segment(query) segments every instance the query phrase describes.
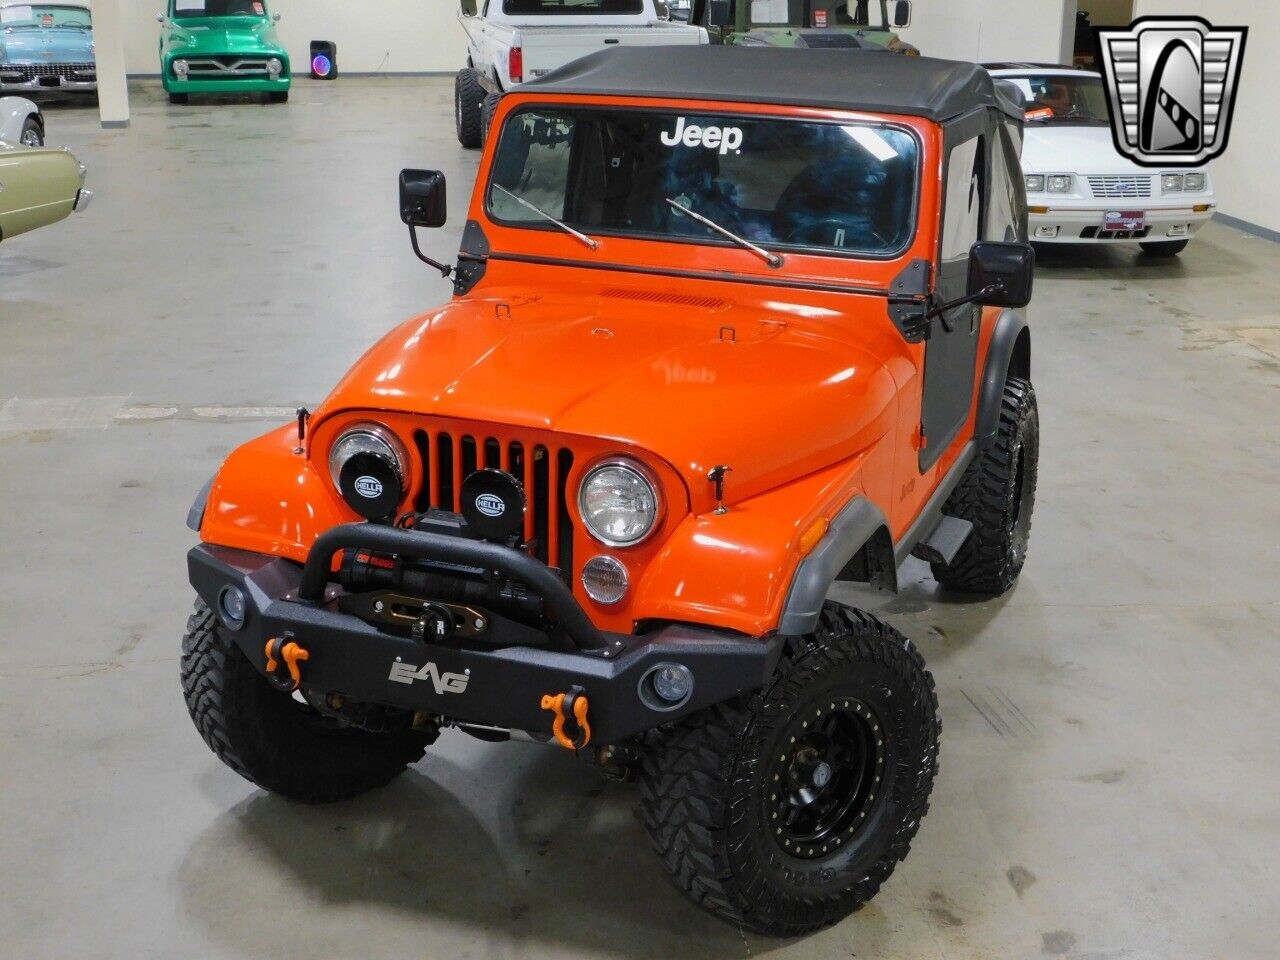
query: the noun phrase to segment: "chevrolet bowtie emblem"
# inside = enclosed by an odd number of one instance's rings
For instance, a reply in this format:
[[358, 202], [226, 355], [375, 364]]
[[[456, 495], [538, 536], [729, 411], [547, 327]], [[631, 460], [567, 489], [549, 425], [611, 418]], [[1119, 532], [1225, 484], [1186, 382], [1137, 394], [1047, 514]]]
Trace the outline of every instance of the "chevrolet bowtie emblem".
[[1117, 150], [1143, 166], [1200, 166], [1225, 151], [1247, 32], [1247, 27], [1216, 28], [1201, 18], [1141, 17], [1127, 29], [1095, 28], [1108, 96], [1113, 136]]

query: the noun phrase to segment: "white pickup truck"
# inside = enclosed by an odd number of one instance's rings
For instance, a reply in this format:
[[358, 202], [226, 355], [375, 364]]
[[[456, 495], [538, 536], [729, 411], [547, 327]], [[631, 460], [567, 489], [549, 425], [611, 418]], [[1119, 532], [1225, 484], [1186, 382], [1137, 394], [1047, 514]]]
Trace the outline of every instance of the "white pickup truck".
[[608, 45], [696, 45], [710, 42], [705, 28], [672, 21], [664, 0], [461, 0], [460, 21], [467, 35], [468, 55], [466, 68], [458, 72], [455, 85], [455, 114], [458, 139], [465, 148], [480, 147], [487, 124], [487, 115], [501, 93]]

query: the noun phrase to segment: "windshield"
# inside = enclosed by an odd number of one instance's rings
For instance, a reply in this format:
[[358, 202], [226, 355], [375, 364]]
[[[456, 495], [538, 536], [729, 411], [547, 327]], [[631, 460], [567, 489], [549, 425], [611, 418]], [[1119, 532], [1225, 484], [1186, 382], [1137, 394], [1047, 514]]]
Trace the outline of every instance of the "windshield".
[[23, 28], [48, 28], [91, 29], [91, 15], [89, 10], [79, 7], [42, 4], [8, 6], [0, 9], [0, 22], [6, 29]]
[[503, 13], [510, 16], [595, 14], [612, 15], [635, 15], [643, 13], [643, 0], [503, 0]]
[[714, 229], [680, 212], [676, 204], [757, 245], [816, 249], [822, 252], [885, 258], [905, 250], [913, 234], [918, 161], [917, 140], [907, 131], [883, 125], [809, 122], [734, 114], [674, 114], [643, 110], [572, 108], [530, 108], [518, 111], [505, 123], [493, 165], [486, 205], [495, 222], [550, 231], [558, 228], [514, 198], [520, 198], [581, 233], [720, 244], [732, 243]]
[[[999, 77], [1019, 85], [1027, 99], [1026, 109], [1029, 121], [1049, 124], [1086, 123], [1109, 124], [1109, 118], [1106, 94], [1100, 77], [1088, 73], [1079, 76], [1061, 75], [1034, 75], [1018, 77]], [[1050, 111], [1040, 116], [1035, 115], [1037, 111]]]
[[855, 26], [876, 29], [888, 29], [886, 12], [887, 5], [880, 0], [749, 0], [749, 21], [753, 26], [792, 25], [815, 27]]
[[263, 0], [175, 0], [173, 16], [176, 19], [212, 17], [266, 17], [266, 8]]

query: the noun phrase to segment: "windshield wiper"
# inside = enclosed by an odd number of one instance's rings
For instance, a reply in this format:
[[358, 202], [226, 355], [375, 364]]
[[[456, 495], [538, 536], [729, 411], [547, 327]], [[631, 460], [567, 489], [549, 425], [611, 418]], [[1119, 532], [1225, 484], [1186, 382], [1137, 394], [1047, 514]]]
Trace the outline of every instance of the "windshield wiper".
[[580, 232], [523, 198], [498, 184], [494, 182], [493, 187], [536, 214], [547, 220], [594, 251], [599, 247], [599, 242]]
[[681, 204], [670, 198], [665, 198], [665, 202], [684, 215], [724, 236], [741, 247], [753, 253], [762, 259], [771, 267], [775, 269], [781, 267], [784, 261], [780, 255], [773, 254], [702, 215]]

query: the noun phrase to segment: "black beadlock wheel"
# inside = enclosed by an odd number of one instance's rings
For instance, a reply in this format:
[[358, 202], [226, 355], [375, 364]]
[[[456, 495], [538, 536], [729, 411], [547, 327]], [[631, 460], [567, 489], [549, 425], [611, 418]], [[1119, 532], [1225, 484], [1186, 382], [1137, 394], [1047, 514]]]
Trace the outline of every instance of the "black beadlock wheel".
[[338, 723], [271, 686], [227, 636], [204, 601], [197, 601], [182, 643], [181, 680], [188, 711], [200, 735], [219, 759], [246, 779], [267, 790], [305, 803], [323, 803], [346, 799], [386, 784], [421, 757], [436, 735], [425, 732], [372, 733]]
[[457, 137], [463, 147], [469, 149], [479, 148], [482, 144], [483, 131], [482, 124], [482, 107], [485, 97], [485, 91], [478, 72], [470, 67], [457, 72], [455, 79], [455, 122]]
[[769, 686], [756, 694], [710, 708], [649, 736], [641, 773], [643, 819], [649, 838], [677, 886], [703, 908], [759, 933], [782, 936], [797, 936], [839, 921], [874, 896], [906, 854], [925, 814], [936, 771], [940, 727], [933, 681], [918, 651], [897, 631], [868, 614], [828, 602], [815, 634], [793, 641]]
[[1039, 424], [1035, 392], [1029, 381], [1009, 376], [1002, 396], [999, 425], [996, 434], [984, 443], [943, 508], [943, 513], [973, 522], [973, 531], [949, 565], [930, 564], [934, 578], [947, 588], [994, 595], [1006, 592], [1019, 577], [1026, 560], [1038, 474]]

